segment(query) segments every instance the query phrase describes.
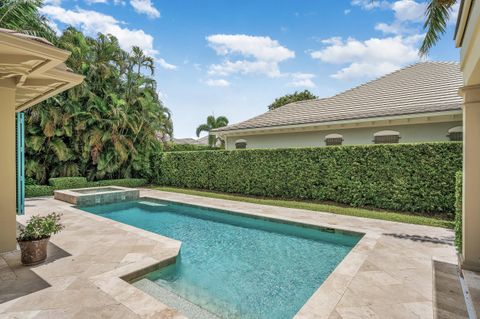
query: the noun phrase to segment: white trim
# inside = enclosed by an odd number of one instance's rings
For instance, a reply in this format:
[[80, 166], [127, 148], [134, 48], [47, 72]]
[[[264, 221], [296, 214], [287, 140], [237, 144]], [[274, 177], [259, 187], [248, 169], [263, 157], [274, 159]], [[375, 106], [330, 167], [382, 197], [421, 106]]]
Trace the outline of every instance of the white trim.
[[325, 141], [326, 139], [339, 138], [343, 138], [343, 135], [335, 133], [331, 133], [333, 134], [329, 134], [325, 136]]
[[389, 130], [384, 130], [376, 132], [372, 135], [374, 135], [374, 137], [387, 136], [398, 136], [401, 134], [397, 131]]
[[224, 136], [245, 135], [246, 132], [249, 135], [265, 134], [286, 132], [301, 131], [323, 130], [342, 129], [360, 127], [367, 127], [410, 124], [418, 124], [439, 122], [462, 121], [462, 110], [456, 110], [452, 111], [448, 111], [425, 113], [421, 113], [405, 115], [370, 118], [360, 119], [356, 119], [318, 123], [314, 123], [290, 125], [273, 126], [257, 128], [238, 129], [226, 130], [219, 130], [211, 133], [219, 136]]
[[453, 127], [447, 131], [449, 132], [447, 133], [457, 133], [462, 132], [463, 134], [463, 126], [455, 126], [457, 127]]

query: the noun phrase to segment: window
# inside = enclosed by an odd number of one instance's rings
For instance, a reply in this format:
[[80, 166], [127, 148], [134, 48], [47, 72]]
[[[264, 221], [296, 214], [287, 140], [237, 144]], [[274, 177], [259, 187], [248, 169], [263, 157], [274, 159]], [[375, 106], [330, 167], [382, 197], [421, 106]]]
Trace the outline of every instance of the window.
[[448, 137], [450, 141], [463, 141], [463, 128], [462, 126], [458, 126], [450, 129], [448, 131], [447, 137]]
[[247, 145], [247, 141], [243, 139], [240, 139], [235, 142], [235, 148], [238, 149], [246, 149]]
[[343, 141], [343, 136], [339, 134], [329, 134], [325, 136], [325, 142], [327, 146], [342, 145]]
[[382, 131], [380, 131], [375, 133], [373, 142], [376, 144], [386, 144], [399, 143], [400, 137], [400, 133], [396, 131], [386, 130]]

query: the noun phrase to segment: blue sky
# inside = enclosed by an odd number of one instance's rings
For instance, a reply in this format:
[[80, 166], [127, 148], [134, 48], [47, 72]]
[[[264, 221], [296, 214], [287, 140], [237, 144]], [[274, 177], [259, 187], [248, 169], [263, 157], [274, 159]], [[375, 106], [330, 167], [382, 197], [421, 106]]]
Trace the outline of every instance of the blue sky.
[[[172, 110], [175, 138], [194, 137], [196, 128], [210, 114], [227, 116], [232, 124], [265, 112], [268, 106], [276, 97], [299, 90], [308, 89], [320, 97], [329, 96], [402, 67], [419, 61], [417, 51], [423, 35], [422, 22], [425, 3], [412, 0], [385, 1], [355, 0], [344, 1], [308, 0], [59, 0], [47, 0], [42, 11], [51, 21], [53, 27], [59, 32], [69, 25], [74, 26], [91, 36], [99, 32], [110, 33], [118, 37], [121, 46], [127, 50], [133, 45], [138, 45], [155, 58], [158, 89], [163, 101]], [[453, 37], [455, 8], [445, 36], [431, 52], [427, 59], [445, 61], [459, 61], [459, 52], [454, 47]]]

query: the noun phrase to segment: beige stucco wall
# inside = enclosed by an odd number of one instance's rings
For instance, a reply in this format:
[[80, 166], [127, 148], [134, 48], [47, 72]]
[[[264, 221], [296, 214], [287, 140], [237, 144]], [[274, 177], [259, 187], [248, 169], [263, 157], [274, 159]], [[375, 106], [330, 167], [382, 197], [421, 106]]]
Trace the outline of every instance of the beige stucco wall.
[[13, 83], [5, 83], [9, 80], [4, 80], [0, 88], [0, 95], [1, 99], [0, 104], [0, 140], [2, 149], [0, 153], [0, 179], [1, 183], [0, 190], [0, 252], [9, 251], [16, 249], [16, 242], [15, 238], [16, 226], [16, 180], [15, 157], [15, 89], [13, 80], [8, 79]]
[[335, 133], [343, 135], [344, 145], [373, 144], [373, 133], [384, 130], [392, 130], [400, 132], [400, 143], [428, 142], [441, 141], [448, 141], [448, 130], [454, 127], [463, 125], [460, 120], [455, 122], [449, 122], [422, 124], [374, 127], [332, 130], [324, 131], [314, 131], [298, 133], [289, 133], [256, 135], [230, 136], [227, 139], [227, 149], [235, 149], [235, 142], [239, 139], [243, 139], [247, 141], [247, 148], [280, 148], [303, 147], [314, 147], [325, 146], [325, 136], [329, 134]]
[[465, 127], [464, 134], [464, 155], [463, 178], [463, 236], [462, 267], [468, 269], [480, 271], [480, 199], [479, 195], [480, 187], [480, 147], [478, 141], [480, 137], [480, 18], [480, 2], [471, 0], [465, 0], [461, 14], [460, 28], [456, 39], [457, 45], [461, 47], [461, 68], [464, 80], [464, 87], [460, 90], [465, 102], [463, 109]]

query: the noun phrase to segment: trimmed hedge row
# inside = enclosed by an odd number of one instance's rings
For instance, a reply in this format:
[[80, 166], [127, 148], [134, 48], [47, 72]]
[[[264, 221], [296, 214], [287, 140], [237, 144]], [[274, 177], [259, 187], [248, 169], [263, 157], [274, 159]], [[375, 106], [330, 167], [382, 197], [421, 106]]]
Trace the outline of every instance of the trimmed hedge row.
[[462, 168], [462, 144], [451, 142], [440, 143], [399, 144], [348, 146], [295, 149], [262, 149], [225, 151], [162, 153], [155, 162], [157, 175], [154, 181], [161, 185], [201, 189], [260, 196], [325, 201], [332, 201], [357, 207], [363, 206], [400, 211], [421, 212], [441, 215], [453, 220], [455, 208], [455, 173]]
[[48, 196], [52, 196], [55, 189], [51, 186], [45, 185], [26, 185], [25, 188], [25, 197], [35, 197]]
[[462, 192], [463, 176], [461, 171], [456, 174], [455, 197], [455, 224], [454, 228], [455, 232], [455, 244], [458, 253], [462, 253]]
[[221, 148], [217, 147], [212, 147], [208, 145], [204, 145], [184, 144], [171, 144], [164, 150], [167, 152], [191, 151], [203, 151], [214, 150], [218, 150]]
[[56, 189], [70, 189], [87, 187], [88, 183], [87, 179], [84, 177], [60, 177], [58, 178], [50, 178], [48, 182], [50, 186], [54, 187]]
[[131, 178], [133, 179], [126, 179], [106, 180], [102, 180], [95, 182], [92, 183], [95, 185], [90, 187], [111, 186], [132, 187], [132, 188], [145, 186], [149, 182], [145, 179], [135, 179]]
[[145, 179], [126, 179], [106, 180], [102, 180], [93, 182], [89, 182], [83, 177], [64, 177], [60, 178], [53, 178], [49, 179], [49, 185], [25, 185], [25, 196], [29, 197], [52, 196], [54, 191], [54, 190], [69, 189], [91, 187], [114, 186], [132, 187], [132, 188], [145, 186], [149, 182]]

